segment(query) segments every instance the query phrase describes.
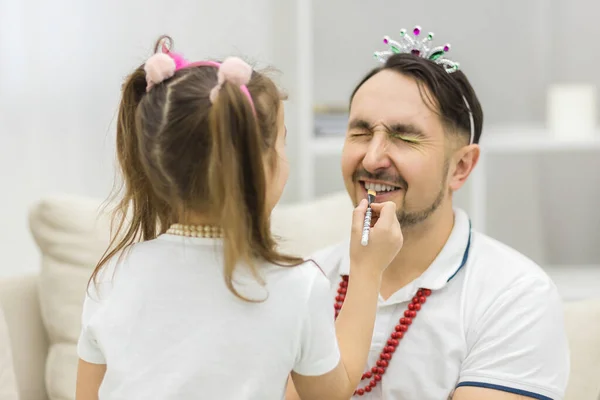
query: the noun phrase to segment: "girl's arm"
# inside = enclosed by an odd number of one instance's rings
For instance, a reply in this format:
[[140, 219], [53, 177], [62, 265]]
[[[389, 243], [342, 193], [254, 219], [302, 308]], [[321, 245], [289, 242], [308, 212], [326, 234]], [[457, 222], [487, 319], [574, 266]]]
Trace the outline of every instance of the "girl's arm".
[[304, 375], [296, 369], [292, 371], [286, 394], [286, 400], [299, 398], [317, 400], [347, 400], [352, 396], [360, 381], [368, 358], [375, 321], [382, 276], [384, 270], [398, 253], [403, 243], [403, 239], [394, 204], [389, 202], [370, 205], [378, 218], [370, 233], [371, 237], [368, 247], [360, 244], [364, 217], [367, 207], [365, 200], [354, 210], [353, 225], [350, 249], [350, 274], [344, 304], [335, 323], [335, 329], [331, 330], [333, 322], [329, 283], [326, 279], [316, 282], [309, 304], [310, 321], [306, 324], [311, 328], [308, 340], [304, 343], [307, 354], [318, 349], [320, 345], [333, 343], [339, 350], [339, 362], [336, 367], [324, 374]]
[[76, 400], [98, 400], [98, 392], [106, 371], [106, 364], [97, 364], [89, 363], [81, 359], [80, 358], [78, 366], [76, 388]]

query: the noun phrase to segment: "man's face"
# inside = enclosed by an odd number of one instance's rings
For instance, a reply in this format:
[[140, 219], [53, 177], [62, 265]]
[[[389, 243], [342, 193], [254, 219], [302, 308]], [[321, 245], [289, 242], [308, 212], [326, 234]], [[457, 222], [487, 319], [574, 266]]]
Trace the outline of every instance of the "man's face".
[[342, 172], [346, 188], [355, 206], [366, 196], [368, 188], [377, 191], [377, 202], [392, 201], [396, 204], [399, 221], [403, 227], [415, 225], [427, 219], [448, 197], [448, 177], [449, 163], [444, 130], [439, 116], [433, 112], [423, 100], [419, 87], [414, 79], [390, 70], [383, 70], [372, 77], [358, 89], [351, 104], [348, 129], [342, 155]]

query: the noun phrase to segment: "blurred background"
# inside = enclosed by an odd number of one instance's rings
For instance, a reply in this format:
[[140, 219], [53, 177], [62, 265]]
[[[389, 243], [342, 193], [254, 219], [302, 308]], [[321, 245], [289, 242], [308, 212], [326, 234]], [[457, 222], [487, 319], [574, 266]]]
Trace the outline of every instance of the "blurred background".
[[[98, 204], [109, 196], [115, 176], [115, 119], [123, 78], [150, 56], [158, 35], [171, 34], [177, 49], [193, 60], [240, 55], [260, 66], [273, 66], [282, 71], [277, 80], [290, 95], [286, 103], [287, 147], [292, 172], [281, 203], [303, 205], [283, 211], [282, 227], [304, 239], [304, 247], [347, 235], [338, 228], [349, 216], [339, 167], [350, 93], [366, 72], [377, 65], [372, 52], [383, 49], [382, 36], [398, 37], [400, 29], [420, 25], [424, 33], [435, 32], [435, 44], [452, 43], [451, 58], [459, 61], [481, 99], [485, 114], [481, 160], [464, 188], [456, 194], [456, 205], [467, 210], [475, 228], [511, 246], [538, 262], [553, 278], [563, 299], [572, 356], [571, 380], [565, 400], [596, 400], [600, 391], [600, 209], [600, 140], [597, 89], [600, 85], [598, 41], [600, 3], [587, 0], [426, 1], [356, 0], [103, 0], [0, 0], [0, 223], [0, 398], [28, 400], [73, 400], [82, 301], [88, 277], [106, 245], [107, 226], [96, 226]], [[315, 234], [310, 216], [318, 214], [319, 234]], [[10, 384], [13, 363], [17, 384]]]
[[[37, 253], [27, 226], [27, 211], [33, 202], [51, 193], [68, 193], [103, 199], [109, 194], [114, 176], [114, 122], [122, 78], [150, 55], [155, 39], [165, 32], [174, 38], [176, 47], [191, 59], [241, 55], [262, 65], [273, 65], [282, 72], [279, 80], [291, 97], [286, 106], [292, 174], [283, 202], [301, 201], [343, 190], [339, 162], [348, 96], [363, 74], [375, 66], [372, 51], [384, 48], [381, 38], [385, 35], [396, 37], [402, 27], [410, 29], [416, 24], [436, 34], [436, 44], [452, 43], [451, 58], [458, 60], [478, 93], [486, 114], [482, 145], [485, 151], [481, 171], [457, 196], [458, 205], [471, 212], [476, 227], [514, 247], [541, 263], [551, 265], [600, 265], [600, 212], [596, 206], [600, 193], [600, 147], [597, 132], [585, 132], [591, 118], [597, 124], [595, 95], [600, 79], [597, 69], [600, 56], [594, 49], [600, 28], [595, 19], [600, 5], [586, 0], [516, 0], [485, 2], [472, 0], [413, 2], [374, 0], [282, 1], [272, 0], [170, 1], [112, 0], [96, 2], [69, 0], [0, 0], [0, 165], [2, 180], [0, 247], [4, 261], [0, 266], [0, 276], [38, 269]], [[552, 123], [572, 127], [554, 133]]]

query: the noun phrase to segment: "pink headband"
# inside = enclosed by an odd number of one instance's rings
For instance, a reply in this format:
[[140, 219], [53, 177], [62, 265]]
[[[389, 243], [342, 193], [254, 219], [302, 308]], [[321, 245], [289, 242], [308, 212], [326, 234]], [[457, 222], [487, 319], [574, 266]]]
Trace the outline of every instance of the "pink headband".
[[209, 66], [218, 68], [218, 83], [210, 92], [210, 101], [214, 103], [224, 82], [226, 81], [239, 86], [241, 91], [245, 94], [249, 101], [254, 113], [256, 113], [251, 95], [246, 85], [249, 83], [253, 71], [251, 66], [238, 57], [229, 57], [222, 63], [211, 61], [188, 62], [183, 56], [169, 51], [163, 43], [162, 51], [155, 54], [146, 61], [144, 68], [146, 75], [147, 86], [146, 91], [148, 91], [155, 85], [173, 76], [176, 71], [184, 68], [202, 66]]

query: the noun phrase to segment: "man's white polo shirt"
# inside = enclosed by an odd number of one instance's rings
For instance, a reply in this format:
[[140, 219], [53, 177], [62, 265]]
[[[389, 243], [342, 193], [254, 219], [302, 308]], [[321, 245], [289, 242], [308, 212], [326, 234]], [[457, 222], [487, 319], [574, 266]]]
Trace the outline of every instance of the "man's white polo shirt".
[[[540, 267], [520, 253], [482, 234], [471, 230], [469, 218], [464, 211], [456, 209], [454, 227], [448, 241], [430, 267], [418, 278], [398, 291], [385, 301], [380, 297], [367, 370], [373, 366], [411, 299], [419, 288], [430, 288], [432, 292], [398, 346], [382, 379], [372, 392], [355, 398], [397, 400], [446, 400], [458, 386], [475, 386], [495, 389], [545, 400], [563, 400], [569, 372], [569, 352], [563, 321], [562, 304], [555, 285]], [[333, 305], [341, 275], [349, 273], [349, 248], [346, 242], [316, 253], [313, 257], [331, 281], [331, 297]], [[363, 380], [359, 387], [364, 387], [369, 381]]]

